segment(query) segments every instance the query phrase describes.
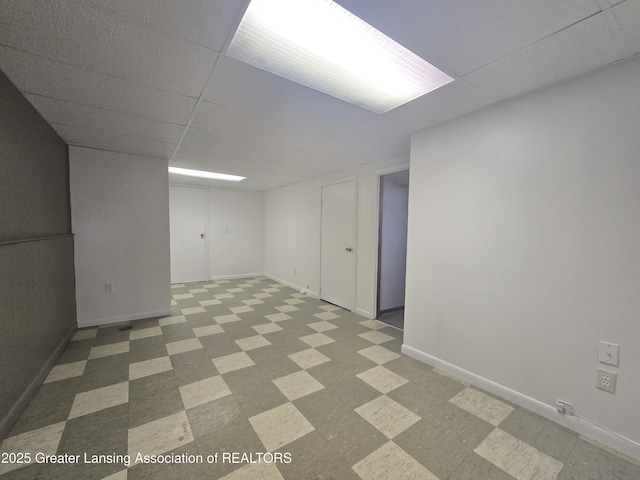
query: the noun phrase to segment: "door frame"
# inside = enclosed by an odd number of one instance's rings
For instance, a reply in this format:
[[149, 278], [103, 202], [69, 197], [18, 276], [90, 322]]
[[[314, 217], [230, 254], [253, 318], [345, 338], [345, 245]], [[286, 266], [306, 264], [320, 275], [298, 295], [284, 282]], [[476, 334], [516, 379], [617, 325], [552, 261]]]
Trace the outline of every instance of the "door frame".
[[381, 254], [381, 240], [380, 242], [382, 224], [381, 220], [382, 210], [382, 197], [381, 184], [383, 176], [404, 171], [411, 171], [409, 162], [376, 171], [376, 189], [374, 207], [375, 211], [374, 216], [374, 262], [374, 270], [372, 290], [373, 292], [373, 302], [371, 308], [373, 319], [377, 318], [379, 314], [380, 278], [381, 274], [380, 268]]
[[[185, 184], [170, 182], [169, 185], [169, 192], [171, 186], [178, 187], [183, 187], [199, 189], [204, 189], [204, 216], [205, 250], [204, 254], [205, 268], [205, 282], [210, 280], [209, 251], [209, 238], [210, 234], [209, 227], [209, 189], [207, 186], [194, 184]], [[170, 246], [171, 244], [171, 237], [170, 239]], [[170, 197], [168, 201], [171, 201]]]
[[320, 235], [319, 270], [320, 274], [319, 291], [319, 299], [322, 299], [322, 238], [323, 234], [322, 230], [323, 198], [323, 188], [329, 186], [352, 181], [354, 190], [354, 209], [352, 222], [353, 226], [353, 251], [351, 267], [353, 272], [353, 298], [351, 298], [351, 304], [348, 309], [352, 312], [356, 312], [357, 294], [357, 275], [358, 241], [358, 207], [359, 203], [358, 198], [359, 187], [358, 182], [358, 177], [354, 175], [321, 183], [320, 186], [320, 213], [319, 217], [320, 227]]

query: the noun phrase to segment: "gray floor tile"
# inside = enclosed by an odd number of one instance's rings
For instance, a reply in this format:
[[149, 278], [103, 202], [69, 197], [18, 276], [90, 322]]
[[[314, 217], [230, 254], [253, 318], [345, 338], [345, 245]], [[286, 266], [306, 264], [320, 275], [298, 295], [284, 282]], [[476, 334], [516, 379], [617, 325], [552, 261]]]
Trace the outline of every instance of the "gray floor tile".
[[58, 365], [80, 361], [88, 359], [92, 346], [93, 348], [94, 339], [86, 339], [88, 340], [74, 341], [69, 343], [60, 357], [57, 362]]
[[422, 419], [394, 438], [394, 443], [400, 447], [439, 478], [447, 478], [465, 458], [471, 455], [472, 450], [447, 435], [429, 423]]
[[129, 380], [129, 353], [122, 353], [124, 354], [112, 355], [88, 360], [82, 380], [78, 391], [83, 392], [123, 382]]
[[443, 477], [447, 480], [515, 480], [513, 477], [486, 460], [475, 453], [471, 453], [457, 466], [449, 476]]
[[58, 449], [58, 453], [84, 454], [86, 452], [90, 454], [127, 454], [128, 405], [123, 404], [69, 420], [66, 424]]
[[327, 479], [358, 480], [359, 478], [348, 463], [339, 458], [336, 452], [322, 436], [316, 432], [312, 432], [281, 448], [280, 451], [291, 453], [292, 463], [277, 465], [285, 479]]
[[494, 426], [458, 407], [447, 402], [433, 412], [427, 413], [424, 417], [428, 422], [437, 427], [462, 444], [467, 448], [471, 450], [475, 448], [494, 430]]
[[609, 452], [579, 438], [567, 460], [566, 465], [576, 472], [587, 476], [593, 480], [608, 480], [612, 479], [621, 480], [635, 480], [640, 478], [640, 465], [626, 461], [618, 456]]
[[[222, 454], [224, 452], [263, 452], [264, 450], [262, 443], [247, 419], [245, 418], [230, 424], [200, 438], [196, 439], [198, 450], [203, 456], [212, 455], [216, 453]], [[206, 467], [208, 478], [214, 479], [218, 479], [241, 467], [241, 464], [227, 463], [218, 462], [214, 464], [208, 465]]]
[[342, 417], [353, 410], [343, 402], [337, 398], [338, 397], [326, 388], [293, 401], [293, 403], [312, 425], [317, 428], [338, 418]]
[[500, 425], [501, 429], [552, 457], [564, 463], [573, 449], [578, 439], [578, 434], [567, 429], [557, 424], [525, 410], [521, 408], [516, 408]]
[[353, 465], [385, 444], [388, 440], [385, 436], [359, 415], [352, 411], [350, 411], [342, 416], [334, 419], [329, 422], [319, 426], [317, 430], [349, 465]]
[[137, 402], [148, 396], [161, 395], [169, 391], [172, 391], [178, 388], [178, 382], [173, 371], [168, 371], [130, 381], [129, 384], [129, 402], [132, 403]]
[[234, 397], [230, 395], [198, 406], [187, 410], [187, 415], [192, 429], [193, 435], [196, 440], [207, 435], [215, 432], [225, 427], [246, 417], [239, 404]]
[[133, 363], [160, 357], [167, 355], [166, 346], [165, 347], [167, 340], [162, 336], [157, 337], [151, 337], [130, 341], [129, 361]]
[[141, 397], [134, 401], [129, 401], [129, 429], [184, 410], [184, 406], [179, 392], [176, 388], [171, 390], [166, 390], [153, 394]]
[[[193, 463], [179, 464], [170, 464], [158, 463], [156, 464], [137, 464], [128, 469], [127, 474], [127, 480], [155, 480], [159, 479], [166, 480], [188, 480], [202, 478], [206, 478], [206, 464]], [[166, 453], [178, 455], [184, 454], [191, 455], [198, 455], [199, 453], [194, 441]]]

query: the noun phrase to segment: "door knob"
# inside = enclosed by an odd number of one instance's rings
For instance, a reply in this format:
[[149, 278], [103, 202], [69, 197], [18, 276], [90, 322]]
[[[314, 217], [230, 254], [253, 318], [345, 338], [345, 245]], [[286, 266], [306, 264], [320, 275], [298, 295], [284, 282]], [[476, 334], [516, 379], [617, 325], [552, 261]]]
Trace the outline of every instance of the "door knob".
[[203, 240], [205, 238], [205, 234], [203, 233], [200, 235]]
[[350, 252], [352, 252], [352, 248], [351, 247], [347, 247], [345, 250], [345, 251]]

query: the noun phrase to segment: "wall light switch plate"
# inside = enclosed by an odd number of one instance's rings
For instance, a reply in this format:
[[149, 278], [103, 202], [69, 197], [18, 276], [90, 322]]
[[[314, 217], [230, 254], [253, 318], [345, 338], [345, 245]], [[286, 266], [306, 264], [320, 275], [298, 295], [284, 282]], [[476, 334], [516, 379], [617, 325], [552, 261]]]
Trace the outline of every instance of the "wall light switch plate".
[[599, 357], [598, 355], [599, 362], [615, 366], [619, 366], [619, 345], [604, 341], [600, 341], [599, 344]]

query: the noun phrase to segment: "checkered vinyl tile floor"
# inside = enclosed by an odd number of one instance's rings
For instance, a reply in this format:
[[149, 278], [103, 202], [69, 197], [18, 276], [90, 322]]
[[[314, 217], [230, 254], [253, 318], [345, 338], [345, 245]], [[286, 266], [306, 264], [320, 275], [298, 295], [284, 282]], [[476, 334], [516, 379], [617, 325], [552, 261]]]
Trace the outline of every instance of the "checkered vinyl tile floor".
[[[263, 277], [172, 286], [173, 316], [132, 322], [130, 331], [116, 325], [78, 331], [22, 416], [0, 447], [1, 452], [80, 455], [80, 463], [0, 464], [1, 479], [258, 479], [299, 479], [582, 480], [640, 479], [640, 465], [596, 446], [563, 427], [437, 371], [400, 353], [402, 332], [303, 295]], [[135, 463], [137, 453], [145, 455], [194, 455], [185, 463]], [[279, 452], [279, 463], [271, 456], [257, 463], [258, 453]], [[95, 463], [85, 462], [85, 456], [102, 455]], [[128, 468], [122, 461], [127, 454], [133, 458]]]

